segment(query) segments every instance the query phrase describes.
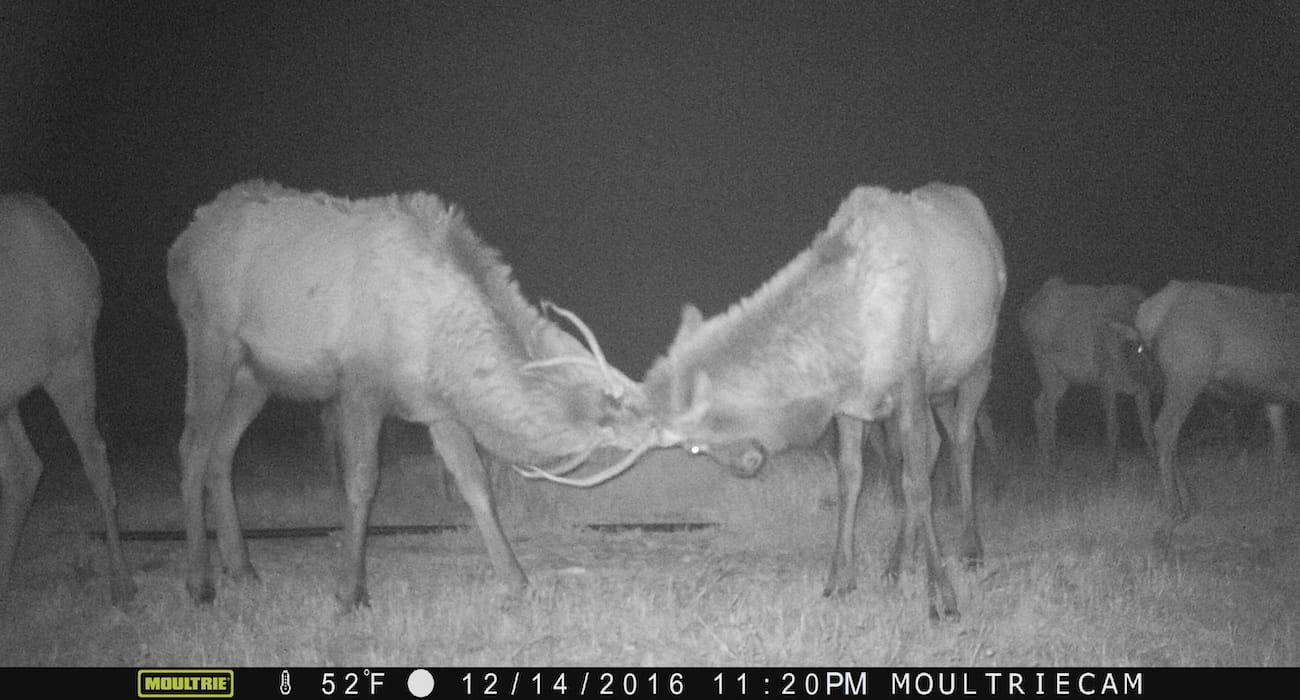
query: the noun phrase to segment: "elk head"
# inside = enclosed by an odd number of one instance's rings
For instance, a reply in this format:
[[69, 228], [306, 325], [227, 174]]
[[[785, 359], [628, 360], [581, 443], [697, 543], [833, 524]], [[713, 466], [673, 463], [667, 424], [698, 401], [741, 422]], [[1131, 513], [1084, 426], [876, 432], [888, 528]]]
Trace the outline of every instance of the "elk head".
[[[648, 450], [656, 446], [657, 438], [651, 424], [646, 399], [642, 388], [608, 363], [593, 332], [577, 315], [548, 301], [542, 301], [541, 306], [545, 314], [553, 313], [572, 324], [586, 341], [586, 347], [546, 318], [539, 319], [530, 336], [528, 354], [535, 359], [521, 366], [522, 372], [538, 376], [572, 373], [598, 376], [603, 389], [598, 405], [574, 408], [593, 429], [589, 442], [561, 463], [543, 468], [532, 465], [514, 465], [515, 470], [529, 479], [544, 479], [565, 485], [585, 488], [608, 481], [629, 468]], [[595, 475], [580, 479], [568, 478], [564, 476], [586, 463], [594, 451], [603, 447], [613, 447], [627, 451], [622, 460]]]
[[647, 374], [645, 388], [656, 425], [658, 446], [681, 446], [693, 455], [707, 456], [740, 477], [752, 477], [763, 467], [769, 455], [796, 444], [813, 444], [831, 418], [831, 407], [822, 397], [790, 394], [792, 386], [797, 391], [798, 382], [790, 382], [786, 376], [771, 376], [781, 368], [765, 362], [751, 363], [734, 358], [725, 346], [697, 352], [689, 359], [674, 351], [689, 345], [703, 323], [699, 310], [689, 305], [684, 308], [682, 322], [670, 350]]
[[1120, 340], [1120, 356], [1124, 364], [1124, 369], [1132, 379], [1153, 391], [1159, 391], [1163, 383], [1163, 377], [1155, 357], [1152, 346], [1144, 339], [1136, 328], [1129, 324], [1111, 320], [1107, 324], [1110, 331]]

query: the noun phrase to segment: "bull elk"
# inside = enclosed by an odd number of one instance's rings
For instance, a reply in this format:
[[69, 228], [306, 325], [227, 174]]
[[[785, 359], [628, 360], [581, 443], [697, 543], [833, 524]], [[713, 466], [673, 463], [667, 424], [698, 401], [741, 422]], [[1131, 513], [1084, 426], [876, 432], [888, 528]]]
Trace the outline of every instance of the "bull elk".
[[[648, 371], [643, 385], [655, 420], [655, 443], [705, 454], [741, 475], [755, 473], [773, 452], [814, 443], [834, 417], [839, 433], [838, 468], [839, 522], [825, 595], [843, 594], [856, 587], [855, 514], [863, 481], [862, 444], [865, 423], [885, 420], [902, 447], [904, 515], [885, 575], [897, 578], [903, 553], [917, 540], [924, 551], [932, 617], [959, 618], [954, 590], [942, 562], [933, 522], [930, 478], [939, 447], [936, 413], [950, 438], [964, 516], [960, 555], [971, 564], [983, 556], [975, 519], [971, 475], [976, 418], [990, 381], [992, 353], [1006, 277], [1001, 243], [980, 200], [966, 188], [931, 183], [906, 195], [871, 186], [854, 189], [810, 246], [749, 297], [709, 320], [688, 305], [673, 343]], [[527, 470], [532, 477], [563, 479], [539, 470]]]
[[[594, 337], [575, 315], [544, 303], [542, 312], [526, 301], [498, 253], [475, 236], [461, 211], [432, 194], [414, 193], [351, 201], [319, 193], [305, 193], [260, 180], [237, 184], [200, 208], [168, 253], [168, 286], [185, 333], [188, 362], [184, 428], [180, 451], [188, 549], [187, 588], [195, 602], [210, 602], [216, 594], [207, 547], [204, 501], [205, 492], [215, 513], [218, 544], [225, 569], [235, 578], [254, 576], [237, 520], [231, 482], [231, 457], [241, 435], [271, 393], [330, 403], [341, 458], [347, 505], [338, 598], [344, 610], [368, 603], [365, 575], [365, 531], [377, 483], [376, 446], [381, 421], [386, 414], [426, 425], [433, 444], [470, 507], [497, 573], [510, 585], [523, 586], [527, 581], [501, 529], [478, 446], [511, 463], [578, 465], [600, 446], [627, 449], [629, 463], [646, 449], [641, 389], [606, 362]], [[573, 322], [586, 338], [590, 351], [543, 312], [553, 312]]]
[[21, 531], [43, 469], [41, 461], [27, 437], [19, 413], [19, 401], [39, 387], [50, 397], [77, 448], [84, 469], [103, 512], [111, 575], [110, 592], [114, 604], [129, 601], [137, 590], [123, 557], [116, 516], [116, 499], [104, 441], [96, 426], [96, 377], [92, 345], [101, 307], [100, 279], [94, 259], [66, 221], [45, 201], [33, 195], [17, 194], [0, 197], [0, 323], [0, 412], [5, 424], [0, 426], [0, 593], [9, 582]]

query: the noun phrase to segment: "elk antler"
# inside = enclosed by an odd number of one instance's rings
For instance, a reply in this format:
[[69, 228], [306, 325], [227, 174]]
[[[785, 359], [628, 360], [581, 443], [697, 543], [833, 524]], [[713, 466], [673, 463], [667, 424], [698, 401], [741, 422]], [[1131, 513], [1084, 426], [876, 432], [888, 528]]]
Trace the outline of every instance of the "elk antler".
[[566, 478], [558, 475], [572, 471], [576, 466], [572, 460], [553, 472], [549, 472], [533, 466], [522, 467], [516, 466], [512, 467], [525, 478], [534, 479], [543, 479], [571, 487], [586, 488], [600, 484], [612, 479], [630, 468], [643, 454], [656, 445], [656, 440], [652, 438], [645, 441], [639, 446], [628, 453], [622, 460], [600, 472], [588, 477], [577, 479]]
[[529, 475], [536, 471], [555, 476], [560, 476], [573, 471], [586, 462], [594, 451], [600, 444], [600, 439], [595, 439], [574, 456], [557, 467], [544, 470], [534, 466], [515, 467], [516, 471], [530, 478], [538, 478]]
[[562, 356], [533, 361], [522, 366], [523, 371], [567, 364], [577, 364], [595, 367], [602, 375], [608, 385], [608, 392], [613, 399], [621, 399], [627, 389], [616, 381], [606, 359], [594, 334], [586, 324], [574, 313], [547, 300], [540, 302], [543, 312], [554, 312], [572, 323], [582, 335], [595, 359], [576, 356]]

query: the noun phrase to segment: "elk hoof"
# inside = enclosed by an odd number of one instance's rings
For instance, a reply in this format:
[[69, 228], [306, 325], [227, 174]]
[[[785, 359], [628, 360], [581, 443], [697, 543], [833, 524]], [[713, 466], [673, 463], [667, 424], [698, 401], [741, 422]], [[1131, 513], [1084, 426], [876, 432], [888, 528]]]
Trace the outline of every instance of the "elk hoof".
[[215, 599], [215, 584], [210, 578], [197, 583], [188, 583], [187, 588], [192, 602], [199, 605], [212, 604]]
[[137, 587], [134, 581], [130, 577], [119, 579], [114, 579], [110, 585], [110, 593], [113, 606], [122, 606], [128, 603], [133, 599], [137, 592]]
[[367, 589], [364, 587], [358, 587], [347, 593], [341, 593], [336, 596], [339, 606], [340, 613], [346, 615], [362, 607], [366, 608], [370, 608], [370, 601]]
[[962, 567], [968, 571], [977, 569], [983, 566], [984, 562], [984, 552], [981, 540], [976, 533], [968, 531], [962, 538], [963, 542], [960, 549], [961, 553], [959, 557], [959, 561]]
[[255, 569], [250, 565], [246, 565], [237, 569], [227, 570], [227, 575], [233, 582], [247, 582], [260, 580], [260, 577]]
[[960, 622], [961, 616], [958, 610], [954, 608], [946, 608], [941, 615], [935, 604], [931, 603], [929, 609], [929, 617], [932, 622], [939, 623], [953, 623]]
[[849, 582], [828, 583], [823, 590], [823, 597], [832, 598], [840, 598], [850, 593], [856, 589], [856, 581], [847, 581]]

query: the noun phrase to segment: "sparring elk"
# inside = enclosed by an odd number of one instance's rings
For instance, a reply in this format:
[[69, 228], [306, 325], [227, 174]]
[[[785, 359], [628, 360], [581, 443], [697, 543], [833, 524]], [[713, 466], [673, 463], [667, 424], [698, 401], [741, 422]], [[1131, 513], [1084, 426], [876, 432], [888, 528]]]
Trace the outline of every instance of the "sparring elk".
[[1105, 417], [1105, 434], [1108, 462], [1112, 475], [1117, 472], [1119, 431], [1118, 422], [1118, 398], [1120, 394], [1133, 397], [1142, 437], [1153, 459], [1155, 452], [1151, 413], [1152, 393], [1160, 387], [1158, 371], [1145, 346], [1115, 332], [1113, 324], [1131, 324], [1138, 308], [1145, 297], [1141, 290], [1131, 285], [1100, 285], [1070, 284], [1057, 276], [1045, 282], [1021, 308], [1019, 314], [1020, 326], [1030, 350], [1041, 388], [1033, 404], [1034, 421], [1040, 458], [1043, 464], [1058, 464], [1057, 431], [1058, 404], [1071, 386], [1094, 387], [1098, 390]]
[[43, 389], [52, 401], [76, 447], [103, 514], [110, 569], [110, 595], [116, 605], [131, 599], [137, 589], [124, 562], [116, 516], [116, 499], [104, 441], [96, 426], [96, 387], [93, 342], [101, 306], [100, 278], [94, 260], [67, 222], [45, 201], [33, 195], [16, 194], [0, 197], [0, 416], [5, 421], [0, 427], [0, 593], [9, 582], [21, 532], [44, 467], [27, 436], [20, 418], [19, 401], [37, 388]]
[[[655, 418], [656, 443], [707, 455], [741, 475], [756, 473], [771, 452], [813, 444], [833, 418], [838, 431], [838, 528], [825, 595], [841, 595], [856, 587], [857, 551], [853, 533], [863, 477], [862, 444], [865, 423], [885, 420], [903, 448], [904, 514], [885, 573], [896, 579], [903, 553], [914, 543], [923, 548], [932, 616], [959, 617], [954, 591], [941, 559], [933, 521], [930, 478], [938, 449], [936, 412], [951, 439], [964, 519], [960, 556], [972, 565], [982, 559], [970, 478], [976, 416], [989, 385], [998, 314], [1006, 284], [1002, 246], [980, 200], [965, 188], [932, 183], [905, 195], [874, 187], [855, 188], [811, 245], [749, 297], [707, 321], [689, 305], [672, 345], [650, 368], [643, 384]], [[532, 477], [554, 477], [533, 469]]]
[[[600, 447], [627, 448], [629, 465], [645, 450], [639, 387], [605, 362], [595, 338], [574, 314], [545, 304], [542, 312], [526, 301], [498, 253], [474, 235], [461, 211], [432, 194], [416, 193], [351, 201], [318, 193], [305, 193], [258, 180], [233, 186], [199, 209], [168, 253], [168, 284], [185, 333], [188, 363], [184, 429], [180, 449], [188, 550], [187, 589], [196, 602], [212, 601], [216, 592], [208, 556], [204, 505], [205, 492], [215, 515], [218, 544], [225, 568], [235, 579], [255, 576], [237, 520], [231, 482], [232, 454], [243, 432], [271, 394], [330, 403], [340, 452], [347, 505], [338, 598], [344, 611], [368, 603], [365, 573], [365, 532], [377, 481], [376, 446], [382, 418], [389, 415], [427, 426], [432, 443], [470, 507], [497, 574], [510, 586], [522, 587], [527, 581], [501, 528], [478, 447], [507, 461], [572, 468]], [[545, 314], [550, 310], [568, 319], [585, 335], [590, 351]]]
[[1151, 347], [1163, 378], [1163, 402], [1153, 427], [1162, 493], [1171, 526], [1187, 519], [1193, 507], [1193, 496], [1174, 462], [1179, 432], [1194, 402], [1203, 393], [1234, 402], [1265, 403], [1271, 430], [1272, 461], [1281, 466], [1287, 455], [1285, 407], [1300, 402], [1300, 301], [1292, 294], [1268, 294], [1245, 288], [1202, 282], [1171, 281], [1160, 291], [1142, 303], [1127, 334]]

